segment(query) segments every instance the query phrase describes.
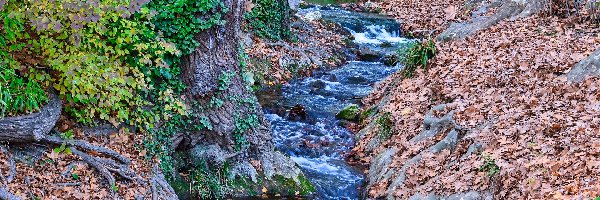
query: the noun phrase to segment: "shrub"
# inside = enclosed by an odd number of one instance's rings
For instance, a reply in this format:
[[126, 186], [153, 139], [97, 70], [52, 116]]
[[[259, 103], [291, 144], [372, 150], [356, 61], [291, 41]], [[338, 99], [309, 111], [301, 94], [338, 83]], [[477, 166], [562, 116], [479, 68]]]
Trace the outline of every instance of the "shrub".
[[[20, 38], [30, 38], [29, 34], [25, 30], [23, 24], [17, 19], [13, 17], [5, 10], [0, 10], [0, 16], [1, 20], [0, 29], [0, 118], [10, 116], [38, 111], [42, 105], [48, 101], [47, 95], [42, 87], [37, 81], [23, 77], [18, 74], [18, 70], [22, 69], [21, 61], [15, 60], [15, 57], [23, 59], [23, 56], [13, 56], [13, 54], [22, 54], [26, 44]], [[39, 75], [40, 80], [43, 76]]]
[[[179, 54], [175, 47], [157, 36], [146, 18], [150, 17], [150, 10], [142, 7], [145, 2], [141, 1], [110, 0], [100, 1], [24, 1], [8, 0], [3, 11], [23, 24], [27, 23], [29, 34], [23, 34], [17, 37], [16, 41], [27, 40], [26, 51], [42, 57], [37, 66], [21, 69], [29, 77], [38, 79], [34, 81], [50, 81], [60, 95], [67, 103], [66, 110], [82, 122], [89, 122], [95, 117], [116, 122], [124, 122], [132, 119], [135, 109], [150, 104], [138, 95], [139, 91], [152, 89], [143, 70], [170, 67], [164, 59], [167, 54]], [[41, 68], [53, 76], [47, 80], [44, 72], [34, 69]]]
[[403, 72], [404, 76], [408, 77], [412, 77], [417, 68], [421, 68], [426, 69], [428, 61], [435, 56], [437, 52], [435, 42], [431, 39], [424, 41], [415, 43], [407, 48], [403, 48], [398, 51], [400, 61], [404, 66]]

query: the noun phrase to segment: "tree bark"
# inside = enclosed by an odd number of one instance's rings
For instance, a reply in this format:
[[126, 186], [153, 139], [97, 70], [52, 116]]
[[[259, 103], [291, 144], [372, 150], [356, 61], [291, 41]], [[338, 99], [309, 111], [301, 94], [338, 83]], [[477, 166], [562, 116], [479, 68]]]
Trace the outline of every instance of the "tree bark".
[[[226, 0], [225, 4], [229, 7], [229, 11], [224, 17], [226, 24], [222, 26], [218, 26], [202, 32], [194, 38], [202, 44], [193, 53], [185, 58], [182, 63], [182, 78], [188, 86], [187, 94], [197, 101], [203, 107], [201, 114], [209, 118], [214, 130], [194, 134], [198, 141], [210, 145], [214, 144], [229, 151], [234, 151], [235, 142], [233, 138], [233, 133], [236, 127], [236, 118], [243, 118], [249, 115], [257, 115], [261, 125], [245, 135], [251, 149], [255, 153], [265, 150], [273, 150], [272, 136], [268, 128], [269, 124], [264, 119], [260, 106], [239, 100], [244, 99], [251, 99], [255, 102], [255, 96], [249, 91], [241, 77], [241, 70], [239, 64], [239, 54], [241, 29], [240, 29], [243, 18], [244, 6], [244, 0]], [[224, 90], [218, 90], [219, 80], [226, 73], [236, 73], [231, 79], [228, 87]], [[208, 106], [213, 98], [223, 101], [222, 106]]]
[[[258, 177], [269, 188], [273, 176], [280, 175], [287, 179], [293, 179], [298, 185], [302, 185], [298, 180], [302, 173], [292, 160], [275, 150], [269, 121], [264, 118], [264, 114], [255, 96], [249, 89], [242, 77], [239, 52], [242, 33], [240, 29], [242, 23], [245, 9], [243, 0], [224, 0], [225, 5], [230, 9], [223, 19], [227, 22], [222, 26], [216, 26], [199, 34], [194, 38], [202, 44], [193, 53], [182, 60], [182, 78], [189, 88], [186, 94], [189, 98], [197, 101], [201, 108], [192, 109], [204, 117], [208, 118], [212, 125], [212, 130], [206, 130], [190, 134], [188, 140], [182, 143], [185, 148], [179, 147], [178, 150], [188, 150], [193, 160], [204, 160], [214, 164], [221, 164], [227, 161], [231, 167], [232, 174], [245, 176], [255, 181]], [[253, 125], [248, 129], [239, 130], [239, 124], [249, 117], [254, 117], [258, 123]], [[250, 188], [253, 192], [243, 191], [230, 195], [243, 196], [247, 194], [261, 194], [262, 185]], [[247, 142], [243, 149], [236, 148], [236, 134], [240, 135], [240, 131]], [[224, 81], [219, 78], [228, 73], [235, 73], [229, 79], [227, 87], [219, 87]], [[217, 99], [222, 101], [222, 105], [212, 105], [211, 101]]]

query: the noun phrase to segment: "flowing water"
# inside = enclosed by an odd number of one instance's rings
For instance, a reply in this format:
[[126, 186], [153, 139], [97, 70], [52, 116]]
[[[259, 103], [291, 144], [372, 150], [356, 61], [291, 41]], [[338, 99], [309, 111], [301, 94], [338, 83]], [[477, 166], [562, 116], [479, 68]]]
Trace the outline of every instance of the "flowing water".
[[[363, 174], [346, 163], [344, 158], [354, 145], [354, 137], [352, 133], [340, 125], [340, 121], [335, 118], [335, 114], [351, 103], [359, 103], [360, 99], [372, 92], [372, 85], [399, 69], [396, 67], [390, 67], [377, 62], [371, 62], [351, 61], [346, 65], [330, 71], [320, 72], [312, 77], [292, 81], [288, 84], [283, 86], [281, 94], [275, 95], [270, 94], [268, 98], [278, 103], [278, 107], [289, 109], [297, 105], [303, 106], [307, 114], [306, 119], [292, 120], [287, 112], [278, 112], [271, 106], [264, 106], [269, 120], [272, 124], [276, 144], [280, 151], [288, 154], [302, 169], [305, 174], [318, 190], [318, 199], [359, 199], [359, 189], [363, 181]], [[300, 10], [298, 15], [304, 15], [311, 12], [320, 12], [324, 19], [339, 23], [353, 34], [356, 44], [375, 50], [390, 49], [395, 49], [402, 43], [409, 42], [404, 38], [400, 37], [399, 25], [396, 21], [376, 15], [363, 14], [330, 7], [315, 6], [311, 8]], [[383, 43], [388, 44], [386, 48], [381, 47]]]

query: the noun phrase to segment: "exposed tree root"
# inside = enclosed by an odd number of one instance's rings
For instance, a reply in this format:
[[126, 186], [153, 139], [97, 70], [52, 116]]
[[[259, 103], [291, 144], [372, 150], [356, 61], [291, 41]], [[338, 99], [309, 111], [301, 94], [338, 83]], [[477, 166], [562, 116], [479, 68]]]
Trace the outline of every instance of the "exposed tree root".
[[[62, 108], [60, 99], [51, 92], [50, 97], [51, 101], [40, 110], [40, 112], [18, 117], [10, 117], [0, 118], [0, 142], [9, 142], [12, 144], [25, 144], [30, 145], [34, 144], [49, 145], [66, 145], [73, 154], [81, 158], [86, 163], [93, 168], [105, 179], [112, 194], [116, 198], [116, 176], [141, 185], [145, 185], [152, 188], [152, 199], [178, 199], [172, 187], [168, 184], [163, 175], [156, 166], [150, 179], [145, 180], [139, 176], [132, 170], [129, 167], [132, 161], [117, 152], [107, 148], [94, 145], [82, 140], [69, 140], [59, 137], [59, 132], [53, 129], [60, 116]], [[9, 192], [7, 187], [9, 183], [15, 179], [16, 173], [16, 163], [8, 149], [8, 147], [0, 146], [0, 152], [7, 156], [9, 169], [7, 176], [0, 170], [0, 199], [5, 200], [19, 200], [22, 198]], [[74, 162], [69, 165], [67, 170], [61, 176], [69, 176], [75, 164], [80, 162]], [[58, 186], [67, 186], [82, 183], [64, 183]], [[142, 194], [135, 198], [143, 198], [148, 194]], [[26, 179], [25, 184], [29, 184]]]
[[0, 170], [0, 180], [2, 184], [0, 188], [0, 199], [7, 200], [20, 200], [21, 198], [17, 196], [14, 195], [7, 190], [7, 185], [14, 180], [14, 179], [16, 175], [16, 166], [14, 158], [12, 156], [5, 146], [0, 146], [0, 151], [5, 154], [8, 158], [8, 162], [9, 168], [8, 174], [6, 177]]
[[[56, 136], [47, 136], [34, 143], [57, 145], [66, 144], [74, 155], [79, 157], [87, 164], [96, 170], [106, 181], [113, 196], [116, 195], [116, 179], [114, 175], [136, 183], [151, 186], [152, 199], [178, 199], [176, 194], [170, 185], [168, 184], [163, 175], [157, 167], [153, 170], [153, 175], [149, 180], [145, 180], [128, 167], [131, 161], [127, 158], [116, 152], [107, 148], [93, 145], [86, 141], [80, 140], [66, 140]], [[0, 151], [4, 153], [8, 158], [9, 171], [6, 176], [0, 170], [0, 182], [3, 184], [0, 187], [0, 199], [5, 200], [20, 200], [21, 198], [11, 193], [7, 189], [7, 185], [16, 177], [16, 166], [15, 161], [6, 147], [0, 145]], [[61, 174], [64, 176], [70, 174], [73, 167], [77, 162], [69, 164], [66, 171]], [[108, 157], [93, 156], [85, 152], [92, 152], [101, 154]], [[58, 133], [54, 129], [52, 132]], [[71, 185], [71, 182], [66, 185]], [[142, 195], [140, 198], [144, 199]]]
[[152, 200], [158, 200], [160, 196], [163, 199], [174, 200], [178, 199], [177, 195], [173, 189], [166, 180], [164, 176], [157, 166], [155, 166], [153, 170], [153, 174], [150, 183], [152, 194]]

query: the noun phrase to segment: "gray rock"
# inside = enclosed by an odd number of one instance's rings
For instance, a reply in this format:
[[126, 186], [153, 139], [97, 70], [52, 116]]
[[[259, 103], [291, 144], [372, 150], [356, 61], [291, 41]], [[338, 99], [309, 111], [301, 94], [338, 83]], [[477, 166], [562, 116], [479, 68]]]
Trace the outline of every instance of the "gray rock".
[[384, 55], [382, 52], [374, 50], [371, 48], [363, 46], [362, 46], [358, 48], [358, 58], [360, 61], [375, 62], [379, 61]]
[[[496, 24], [503, 20], [510, 18], [518, 18], [527, 17], [540, 11], [544, 8], [544, 4], [543, 0], [504, 0], [501, 7], [496, 12], [496, 13], [490, 16], [478, 16], [473, 18], [471, 22], [467, 23], [452, 23], [449, 28], [439, 35], [435, 40], [442, 42], [458, 39], [463, 39], [480, 31]], [[486, 10], [489, 4], [483, 5], [481, 6], [485, 8], [479, 12]], [[499, 1], [495, 1], [490, 4], [497, 4]]]
[[569, 73], [567, 75], [568, 80], [572, 82], [580, 82], [584, 80], [587, 76], [600, 76], [600, 49], [598, 49], [587, 58], [581, 61], [573, 67]]
[[362, 76], [357, 75], [355, 76], [351, 76], [347, 78], [348, 83], [351, 84], [363, 84], [368, 82], [370, 81], [366, 78]]
[[294, 10], [298, 10], [301, 0], [288, 0], [288, 3], [290, 7], [290, 9]]

